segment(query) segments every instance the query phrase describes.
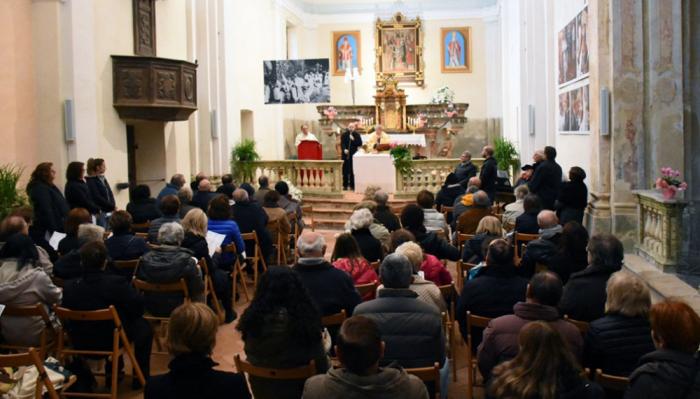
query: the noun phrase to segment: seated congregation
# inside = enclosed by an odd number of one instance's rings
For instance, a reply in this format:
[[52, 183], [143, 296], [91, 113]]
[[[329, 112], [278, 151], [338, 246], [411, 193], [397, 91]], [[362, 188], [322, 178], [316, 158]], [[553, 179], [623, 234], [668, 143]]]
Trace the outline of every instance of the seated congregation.
[[[585, 187], [570, 188], [586, 179], [584, 171], [574, 166], [564, 184], [554, 148], [548, 147], [533, 156], [534, 165], [526, 165], [515, 189], [515, 203], [499, 203], [492, 171], [476, 169], [468, 151], [437, 193], [421, 190], [413, 203], [392, 209], [387, 192], [370, 189], [358, 203], [329, 252], [325, 235], [306, 227], [301, 203], [291, 197], [289, 184], [260, 176], [257, 189], [247, 182], [237, 187], [228, 175], [217, 188], [200, 172], [190, 185], [177, 173], [154, 199], [147, 185], [134, 187], [126, 210], [118, 210], [105, 179], [86, 180], [81, 161], [68, 165], [65, 195], [55, 186], [52, 163], [39, 164], [26, 189], [33, 209], [17, 208], [0, 223], [0, 304], [7, 306], [0, 318], [0, 351], [35, 348], [41, 356], [55, 355], [74, 376], [64, 393], [116, 390], [120, 377], [130, 368], [133, 390], [143, 389], [145, 398], [445, 398], [458, 373], [466, 373], [466, 394], [495, 398], [700, 398], [700, 317], [683, 301], [669, 299], [652, 304], [649, 288], [638, 277], [623, 271], [624, 249], [620, 240], [609, 234], [590, 235], [582, 224]], [[233, 334], [240, 333], [244, 349], [232, 359], [237, 373], [223, 371], [213, 358], [218, 334]], [[151, 358], [167, 351], [170, 357], [167, 374], [151, 375]], [[105, 389], [90, 364], [104, 357]], [[105, 172], [103, 159], [87, 162], [92, 175]], [[220, 245], [211, 249], [208, 231], [224, 236]], [[66, 234], [56, 247], [48, 242], [55, 232]], [[494, 151], [486, 146], [482, 152], [488, 160]]]

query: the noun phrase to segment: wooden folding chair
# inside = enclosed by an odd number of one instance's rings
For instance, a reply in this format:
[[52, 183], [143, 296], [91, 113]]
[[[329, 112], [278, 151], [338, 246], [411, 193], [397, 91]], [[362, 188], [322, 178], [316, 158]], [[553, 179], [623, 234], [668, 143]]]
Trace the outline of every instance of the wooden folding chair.
[[437, 362], [431, 367], [413, 368], [409, 368], [405, 369], [406, 372], [415, 376], [421, 379], [425, 383], [430, 382], [434, 383], [435, 389], [435, 399], [440, 399], [440, 366]]
[[523, 251], [523, 247], [527, 245], [531, 241], [535, 240], [539, 238], [539, 234], [530, 234], [514, 232], [514, 263], [516, 266], [519, 265], [522, 258], [524, 254]]
[[243, 241], [254, 241], [254, 252], [252, 256], [247, 256], [250, 254], [246, 254], [246, 261], [250, 260], [252, 263], [253, 273], [253, 277], [254, 291], [257, 287], [258, 279], [258, 263], [262, 264], [263, 270], [264, 272], [267, 271], [267, 265], [263, 255], [258, 237], [256, 232], [254, 231], [247, 233], [241, 233], [241, 237]]
[[463, 290], [464, 282], [468, 278], [468, 274], [469, 270], [475, 267], [476, 265], [471, 263], [463, 262], [462, 260], [458, 260], [456, 265], [457, 277], [457, 284], [456, 284], [459, 294]]
[[51, 279], [52, 283], [56, 286], [62, 288], [64, 287], [65, 283], [65, 282], [62, 278], [54, 276], [52, 276]]
[[271, 223], [268, 223], [267, 228], [269, 233], [275, 231], [277, 236], [276, 240], [274, 240], [273, 246], [275, 249], [277, 264], [280, 265], [288, 265], [288, 260], [287, 251], [289, 246], [284, 244], [284, 233], [281, 232], [281, 220], [279, 219]]
[[347, 316], [347, 312], [343, 308], [340, 312], [326, 316], [321, 317], [321, 322], [322, 326], [327, 328], [330, 327], [340, 326], [346, 320]]
[[144, 232], [135, 232], [134, 234], [135, 236], [143, 239], [147, 241], [148, 241], [148, 233]]
[[443, 327], [448, 344], [447, 358], [451, 362], [451, 366], [453, 377], [453, 381], [456, 382], [457, 380], [457, 364], [455, 334], [455, 322], [451, 320], [448, 314], [442, 311], [441, 316], [442, 314]]
[[245, 373], [248, 377], [252, 376], [261, 378], [277, 380], [304, 380], [316, 374], [316, 367], [315, 362], [312, 358], [308, 365], [285, 369], [258, 367], [260, 366], [255, 366], [240, 358], [240, 354], [236, 354], [234, 357], [234, 362], [237, 372], [241, 373]]
[[376, 281], [372, 281], [374, 282], [367, 283], [365, 284], [355, 285], [355, 287], [359, 294], [361, 298], [364, 298], [366, 294], [371, 293], [375, 293], [376, 295], [376, 291], [378, 287], [378, 282]]
[[447, 314], [451, 322], [455, 320], [455, 303], [457, 299], [458, 295], [454, 282], [446, 285], [438, 286], [446, 304], [450, 304], [449, 309]]
[[569, 322], [576, 326], [578, 328], [582, 335], [586, 335], [590, 327], [589, 323], [588, 322], [571, 319], [568, 315], [564, 315], [564, 319]]
[[310, 218], [311, 224], [311, 231], [315, 231], [315, 223], [313, 211], [313, 206], [311, 205], [303, 205], [302, 207], [301, 205], [302, 215], [311, 217]]
[[57, 359], [64, 365], [66, 356], [95, 356], [104, 357], [111, 361], [111, 388], [109, 394], [101, 393], [83, 393], [63, 392], [62, 396], [112, 398], [117, 399], [119, 364], [119, 357], [126, 353], [132, 366], [135, 376], [143, 387], [145, 384], [145, 379], [141, 369], [135, 358], [133, 350], [124, 330], [118, 314], [114, 306], [105, 309], [90, 311], [76, 311], [54, 306], [54, 310], [64, 326], [68, 322], [83, 322], [112, 321], [115, 327], [113, 331], [112, 350], [108, 351], [91, 350], [65, 347], [63, 327], [58, 330]]
[[448, 216], [453, 212], [454, 208], [455, 207], [447, 206], [442, 206], [441, 208], [441, 212], [444, 216], [446, 221], [449, 220]]
[[147, 234], [150, 227], [150, 221], [145, 222], [137, 224], [132, 224], [131, 229], [134, 233], [134, 234], [143, 233]]
[[[187, 285], [184, 279], [180, 277], [179, 281], [171, 283], [151, 283], [135, 278], [131, 282], [137, 290], [146, 293], [156, 294], [154, 295], [169, 293], [179, 293], [183, 295], [183, 302], [189, 302], [190, 300]], [[157, 349], [156, 353], [161, 354], [165, 354], [164, 347], [164, 342], [167, 337], [167, 327], [170, 317], [157, 316], [146, 313], [143, 318], [152, 323], [154, 330], [154, 336]]]
[[241, 281], [240, 282], [243, 289], [243, 293], [248, 303], [251, 300], [247, 286], [246, 281], [246, 276], [244, 271], [240, 263], [238, 256], [236, 245], [233, 242], [222, 248], [222, 253], [232, 253], [234, 258], [234, 262], [232, 268], [231, 274], [232, 282], [232, 306], [234, 306], [236, 301], [237, 291], [237, 282]]
[[289, 238], [290, 248], [294, 245], [294, 250], [292, 255], [294, 263], [296, 263], [298, 259], [298, 254], [296, 250], [297, 240], [299, 236], [299, 226], [297, 222], [296, 213], [292, 212], [293, 213], [287, 213], [287, 217], [291, 226], [291, 230], [289, 234]]
[[[49, 377], [45, 369], [42, 358], [39, 355], [34, 348], [30, 347], [27, 352], [14, 354], [0, 355], [0, 370], [1, 370], [7, 367], [12, 368], [29, 367], [33, 366], [37, 368], [38, 376], [35, 389], [35, 399], [40, 399], [43, 397], [42, 392], [44, 387], [46, 388], [48, 397], [52, 399], [58, 399], [59, 395]], [[10, 377], [1, 382], [12, 383], [17, 382]]]
[[370, 263], [371, 268], [378, 274], [379, 274], [379, 270], [381, 263], [380, 261], [375, 261]]
[[[39, 303], [33, 305], [23, 306], [6, 305], [6, 306], [0, 317], [0, 324], [9, 317], [40, 317], [44, 324], [40, 337], [39, 350], [39, 357], [42, 359], [46, 358], [46, 355], [56, 347], [56, 332], [52, 324], [47, 311], [43, 304]], [[1, 343], [0, 348], [18, 352], [26, 352], [30, 347], [11, 344], [13, 343]]]
[[459, 251], [461, 255], [463, 251], [463, 247], [465, 242], [470, 240], [476, 236], [472, 234], [459, 233], [458, 231], [457, 236], [457, 246], [459, 250]]
[[492, 319], [490, 318], [473, 315], [468, 310], [466, 315], [467, 331], [467, 335], [466, 339], [467, 345], [467, 395], [468, 399], [473, 399], [473, 389], [476, 380], [477, 362], [477, 358], [473, 355], [472, 334], [472, 328], [486, 328]]
[[628, 387], [630, 382], [629, 378], [620, 376], [616, 376], [603, 373], [601, 369], [595, 369], [595, 381], [603, 388], [607, 390], [615, 391], [620, 392], [625, 392]]
[[203, 256], [198, 262], [198, 265], [203, 274], [204, 280], [204, 293], [205, 301], [210, 300], [219, 319], [219, 323], [223, 324], [225, 317], [225, 313], [218, 299], [211, 274], [210, 273], [207, 264], [206, 260]]
[[117, 260], [113, 261], [113, 264], [116, 269], [124, 271], [130, 271], [132, 276], [134, 276], [139, 264], [140, 258], [135, 259], [127, 260]]

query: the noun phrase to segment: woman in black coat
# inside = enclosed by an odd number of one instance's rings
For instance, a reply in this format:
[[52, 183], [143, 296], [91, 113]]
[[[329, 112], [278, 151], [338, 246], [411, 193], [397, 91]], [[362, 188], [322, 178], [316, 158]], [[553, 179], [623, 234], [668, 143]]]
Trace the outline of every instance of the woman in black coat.
[[131, 215], [135, 224], [141, 224], [161, 217], [161, 213], [155, 199], [151, 197], [150, 188], [146, 185], [138, 185], [131, 191], [131, 200], [127, 205], [127, 210]]
[[349, 222], [351, 227], [351, 233], [357, 242], [363, 257], [369, 262], [381, 261], [384, 255], [381, 242], [371, 234], [369, 228], [374, 219], [372, 213], [367, 209], [362, 208], [354, 211], [350, 218]]
[[32, 173], [27, 188], [27, 193], [33, 207], [34, 212], [33, 229], [38, 237], [44, 236], [47, 233], [51, 234], [56, 231], [63, 232], [65, 219], [69, 210], [69, 206], [60, 190], [55, 186], [54, 181], [56, 172], [53, 168], [53, 164], [49, 162], [45, 162], [39, 164]]
[[[457, 197], [465, 193], [465, 189], [459, 183], [457, 175], [453, 173], [447, 174], [447, 176], [443, 185], [436, 195], [435, 201], [436, 209], [442, 213], [442, 206], [452, 207]], [[447, 214], [447, 223], [452, 223], [452, 213]]]
[[424, 213], [422, 208], [415, 204], [408, 204], [403, 209], [400, 216], [401, 222], [405, 229], [412, 233], [418, 243], [425, 253], [432, 255], [440, 259], [448, 259], [454, 261], [460, 260], [460, 254], [459, 250], [444, 239], [440, 237], [434, 232], [427, 232], [424, 225]]
[[555, 205], [561, 226], [565, 224], [569, 221], [575, 221], [582, 225], [583, 221], [583, 215], [588, 203], [588, 192], [584, 181], [586, 177], [586, 173], [582, 168], [574, 166], [569, 170], [569, 182], [564, 183], [561, 188], [560, 192]]
[[168, 340], [168, 347], [173, 357], [168, 366], [170, 371], [164, 375], [152, 376], [147, 382], [144, 394], [144, 399], [183, 399], [187, 398], [216, 399], [220, 398], [247, 399], [251, 397], [247, 386], [245, 377], [241, 374], [221, 371], [213, 369], [218, 364], [211, 359], [219, 323], [217, 318], [213, 311], [204, 304], [195, 302], [184, 304], [175, 309], [170, 316]]
[[98, 214], [100, 210], [90, 194], [88, 186], [84, 178], [85, 170], [83, 162], [74, 161], [67, 166], [66, 173], [66, 182], [64, 191], [66, 200], [71, 209], [78, 208], [84, 208], [92, 215]]
[[91, 196], [96, 204], [102, 212], [106, 213], [114, 211], [116, 207], [113, 193], [104, 175], [106, 170], [105, 159], [97, 158], [88, 160], [88, 171], [90, 176], [87, 179], [87, 184], [89, 188]]

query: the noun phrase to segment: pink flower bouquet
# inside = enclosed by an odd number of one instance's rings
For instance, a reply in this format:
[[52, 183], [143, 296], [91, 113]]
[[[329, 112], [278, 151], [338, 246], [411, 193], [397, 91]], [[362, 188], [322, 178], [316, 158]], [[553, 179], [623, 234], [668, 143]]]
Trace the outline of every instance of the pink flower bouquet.
[[680, 172], [670, 167], [663, 167], [661, 170], [661, 176], [657, 178], [655, 184], [656, 188], [661, 190], [665, 199], [673, 199], [678, 192], [683, 191], [687, 189], [687, 183], [680, 179]]

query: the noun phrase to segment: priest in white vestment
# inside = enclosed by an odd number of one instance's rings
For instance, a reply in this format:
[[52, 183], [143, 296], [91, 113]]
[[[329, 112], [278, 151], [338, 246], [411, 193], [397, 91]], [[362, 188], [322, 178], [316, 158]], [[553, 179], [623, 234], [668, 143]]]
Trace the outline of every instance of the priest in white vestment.
[[390, 136], [383, 131], [383, 125], [376, 125], [374, 132], [369, 134], [369, 137], [366, 143], [366, 148], [368, 152], [373, 153], [384, 153], [389, 151], [378, 151], [377, 147], [381, 144], [390, 144]]
[[301, 142], [304, 141], [311, 141], [320, 142], [317, 138], [313, 133], [309, 131], [309, 127], [306, 123], [301, 126], [301, 132], [296, 135], [295, 140], [295, 147], [298, 147]]

